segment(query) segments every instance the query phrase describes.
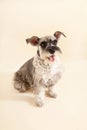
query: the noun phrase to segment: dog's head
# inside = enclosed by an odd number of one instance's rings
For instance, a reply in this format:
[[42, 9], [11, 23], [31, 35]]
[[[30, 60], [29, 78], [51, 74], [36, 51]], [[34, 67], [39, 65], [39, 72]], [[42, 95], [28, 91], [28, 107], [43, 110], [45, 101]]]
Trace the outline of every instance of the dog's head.
[[61, 50], [58, 46], [58, 41], [61, 35], [62, 35], [65, 37], [67, 37], [63, 34], [65, 33], [59, 32], [61, 31], [56, 31], [53, 36], [47, 36], [40, 38], [36, 36], [34, 36], [30, 38], [26, 39], [27, 44], [28, 43], [31, 43], [31, 45], [39, 47], [38, 48], [38, 52], [37, 50], [38, 55], [41, 59], [46, 60], [50, 62], [53, 62], [55, 59], [56, 53], [59, 52], [61, 53]]

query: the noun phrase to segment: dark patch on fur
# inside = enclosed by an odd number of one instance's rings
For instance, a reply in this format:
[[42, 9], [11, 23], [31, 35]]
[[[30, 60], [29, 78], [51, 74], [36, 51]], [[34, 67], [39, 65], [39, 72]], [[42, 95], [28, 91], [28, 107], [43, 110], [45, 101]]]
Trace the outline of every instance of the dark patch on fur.
[[37, 53], [40, 58], [40, 53], [38, 49], [37, 52]]

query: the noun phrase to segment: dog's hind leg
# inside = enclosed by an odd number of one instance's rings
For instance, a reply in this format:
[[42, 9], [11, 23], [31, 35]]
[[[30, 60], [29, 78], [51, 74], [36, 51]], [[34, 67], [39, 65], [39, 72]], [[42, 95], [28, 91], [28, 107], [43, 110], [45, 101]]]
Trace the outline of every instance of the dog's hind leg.
[[26, 76], [22, 75], [23, 74], [19, 71], [15, 73], [14, 78], [14, 88], [18, 90], [20, 92], [24, 92], [28, 90], [29, 88], [29, 83], [27, 81]]

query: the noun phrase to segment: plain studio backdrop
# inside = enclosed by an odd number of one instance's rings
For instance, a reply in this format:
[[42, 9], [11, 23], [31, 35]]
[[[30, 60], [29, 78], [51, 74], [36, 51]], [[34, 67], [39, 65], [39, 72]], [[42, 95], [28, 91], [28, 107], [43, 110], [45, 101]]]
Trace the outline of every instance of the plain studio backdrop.
[[[87, 130], [87, 0], [0, 0], [0, 130], [58, 130]], [[32, 57], [36, 54], [36, 50], [37, 48], [30, 45], [27, 45], [25, 39], [35, 35], [41, 37], [47, 35], [53, 35], [56, 31], [60, 31], [64, 33], [68, 38], [61, 37], [58, 44], [62, 51], [62, 55], [60, 56], [62, 60], [65, 67], [65, 71], [63, 77], [57, 86], [59, 86], [58, 97], [57, 99], [54, 99], [46, 97], [46, 105], [42, 108], [37, 108], [34, 104], [33, 99], [29, 93], [20, 94], [15, 90], [13, 89], [13, 85], [11, 84], [12, 80], [12, 76], [15, 71], [26, 61]]]
[[35, 55], [36, 51], [36, 48], [32, 47], [29, 45], [27, 45], [25, 39], [34, 35], [41, 37], [47, 35], [53, 35], [55, 31], [59, 30], [65, 33], [67, 37], [66, 39], [62, 37], [61, 37], [59, 41], [59, 45], [61, 48], [63, 53], [62, 56], [63, 59], [72, 61], [73, 60], [80, 60], [87, 59], [87, 1], [85, 0], [14, 0], [0, 0], [0, 70], [3, 71], [14, 70], [18, 65], [18, 67], [27, 60], [31, 57]]

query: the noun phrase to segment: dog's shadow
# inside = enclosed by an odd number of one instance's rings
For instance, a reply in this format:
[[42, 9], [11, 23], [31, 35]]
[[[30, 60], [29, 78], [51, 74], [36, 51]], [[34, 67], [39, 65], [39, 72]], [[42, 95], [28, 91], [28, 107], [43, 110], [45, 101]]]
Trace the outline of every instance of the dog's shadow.
[[13, 74], [9, 73], [11, 74], [7, 73], [0, 73], [1, 80], [0, 91], [0, 100], [5, 101], [15, 101], [20, 102], [18, 101], [22, 102], [26, 102], [31, 105], [35, 107], [36, 106], [34, 100], [34, 96], [33, 91], [31, 88], [29, 91], [22, 93], [21, 93], [18, 91], [14, 89], [13, 82]]
[[29, 91], [23, 93], [17, 92], [15, 92], [17, 90], [14, 90], [15, 93], [13, 96], [12, 94], [10, 99], [13, 101], [16, 101], [25, 102], [35, 107], [36, 106], [34, 100], [34, 96], [33, 92]]

